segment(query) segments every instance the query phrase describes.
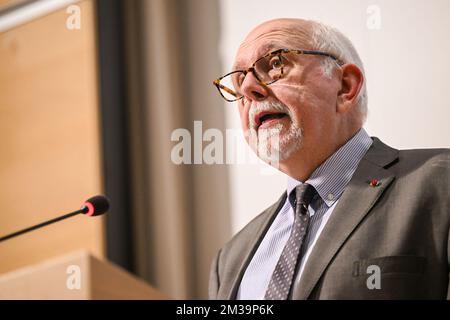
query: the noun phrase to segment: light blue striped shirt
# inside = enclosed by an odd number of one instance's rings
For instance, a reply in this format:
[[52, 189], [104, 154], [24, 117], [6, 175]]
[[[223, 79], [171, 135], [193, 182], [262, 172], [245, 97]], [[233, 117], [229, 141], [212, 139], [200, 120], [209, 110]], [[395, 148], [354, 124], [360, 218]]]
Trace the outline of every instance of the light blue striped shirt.
[[[318, 238], [339, 200], [346, 186], [351, 179], [359, 163], [372, 144], [372, 140], [364, 129], [360, 129], [347, 143], [340, 148], [314, 171], [306, 182], [314, 187], [318, 194], [313, 200], [308, 209], [310, 217], [310, 224], [302, 250], [302, 257], [300, 261], [299, 274], [301, 276], [309, 256]], [[283, 206], [272, 223], [246, 270], [242, 279], [237, 296], [239, 300], [256, 299], [263, 299], [273, 272], [290, 234], [294, 219], [294, 210], [287, 197]], [[287, 195], [289, 195], [301, 182], [288, 177]]]

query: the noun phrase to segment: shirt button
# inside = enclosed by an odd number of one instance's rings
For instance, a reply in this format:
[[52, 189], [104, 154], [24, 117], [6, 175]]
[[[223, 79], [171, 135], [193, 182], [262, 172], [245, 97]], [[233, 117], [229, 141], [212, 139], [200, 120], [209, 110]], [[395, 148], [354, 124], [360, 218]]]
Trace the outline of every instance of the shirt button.
[[334, 195], [331, 193], [327, 195], [328, 200], [334, 200]]

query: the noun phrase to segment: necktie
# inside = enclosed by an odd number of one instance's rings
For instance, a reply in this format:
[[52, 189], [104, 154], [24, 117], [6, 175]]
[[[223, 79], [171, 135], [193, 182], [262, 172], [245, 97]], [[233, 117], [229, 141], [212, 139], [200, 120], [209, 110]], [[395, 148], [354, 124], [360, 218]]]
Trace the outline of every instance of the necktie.
[[309, 222], [308, 206], [316, 193], [315, 188], [308, 184], [301, 184], [295, 188], [295, 199], [293, 191], [289, 196], [290, 200], [295, 210], [295, 214], [294, 221], [291, 233], [274, 270], [265, 295], [265, 300], [287, 300], [291, 287], [293, 278], [297, 263], [300, 259], [299, 255], [307, 230]]

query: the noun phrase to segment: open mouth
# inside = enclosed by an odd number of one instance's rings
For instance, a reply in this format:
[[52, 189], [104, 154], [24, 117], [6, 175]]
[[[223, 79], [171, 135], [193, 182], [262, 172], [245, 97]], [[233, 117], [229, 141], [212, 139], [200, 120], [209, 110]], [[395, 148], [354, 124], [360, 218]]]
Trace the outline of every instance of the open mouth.
[[288, 114], [281, 112], [261, 112], [255, 116], [255, 121], [257, 129], [268, 126], [283, 118], [288, 117]]

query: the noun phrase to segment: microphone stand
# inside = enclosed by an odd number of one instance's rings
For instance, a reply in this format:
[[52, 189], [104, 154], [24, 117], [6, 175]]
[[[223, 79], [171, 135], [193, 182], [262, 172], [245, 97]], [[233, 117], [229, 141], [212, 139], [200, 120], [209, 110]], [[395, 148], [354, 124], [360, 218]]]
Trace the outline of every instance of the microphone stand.
[[7, 240], [20, 235], [34, 230], [45, 226], [76, 215], [81, 213], [85, 213], [87, 208], [85, 207], [84, 207], [79, 210], [64, 215], [50, 220], [31, 227], [26, 228], [22, 230], [18, 231], [2, 237], [0, 238], [0, 242]]

